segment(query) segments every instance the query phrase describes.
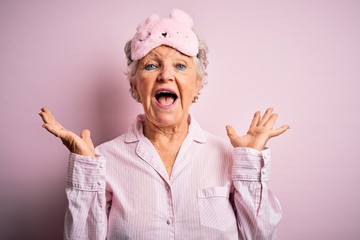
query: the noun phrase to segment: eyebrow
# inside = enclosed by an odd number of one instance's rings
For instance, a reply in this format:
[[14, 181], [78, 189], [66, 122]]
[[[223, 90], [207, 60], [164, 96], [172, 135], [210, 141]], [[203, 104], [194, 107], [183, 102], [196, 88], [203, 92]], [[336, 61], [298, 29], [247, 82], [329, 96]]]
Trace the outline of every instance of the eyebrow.
[[154, 53], [152, 53], [148, 54], [145, 58], [142, 59], [142, 63], [143, 63], [150, 60], [151, 61], [158, 61], [160, 60], [158, 55]]
[[[156, 53], [156, 51], [150, 53], [141, 61], [143, 65], [144, 64], [148, 61], [151, 61], [162, 62], [160, 54]], [[174, 61], [181, 61], [185, 63], [189, 63], [189, 60], [191, 63], [191, 57], [189, 57], [183, 54], [179, 53], [178, 53], [173, 57]]]

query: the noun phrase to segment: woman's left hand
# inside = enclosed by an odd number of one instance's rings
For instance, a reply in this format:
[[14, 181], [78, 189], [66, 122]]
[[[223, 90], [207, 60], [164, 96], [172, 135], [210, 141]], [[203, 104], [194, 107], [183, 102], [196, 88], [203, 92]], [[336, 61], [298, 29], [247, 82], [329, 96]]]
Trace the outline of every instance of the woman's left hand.
[[278, 116], [275, 112], [274, 114], [272, 108], [268, 108], [265, 113], [261, 118], [261, 112], [256, 112], [254, 116], [249, 129], [246, 135], [240, 137], [236, 132], [236, 130], [231, 126], [226, 126], [227, 134], [231, 142], [234, 147], [242, 147], [253, 148], [259, 150], [263, 150], [265, 147], [267, 142], [270, 138], [278, 136], [286, 131], [289, 127], [288, 125], [284, 125], [276, 129], [272, 129], [275, 123]]

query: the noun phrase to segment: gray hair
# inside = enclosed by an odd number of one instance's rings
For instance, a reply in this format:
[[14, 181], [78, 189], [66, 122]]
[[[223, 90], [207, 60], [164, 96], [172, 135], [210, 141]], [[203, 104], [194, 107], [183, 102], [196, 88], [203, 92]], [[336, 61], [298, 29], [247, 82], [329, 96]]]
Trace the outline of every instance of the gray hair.
[[[195, 57], [192, 57], [193, 60], [196, 68], [197, 74], [198, 79], [202, 82], [202, 87], [204, 87], [207, 83], [206, 79], [207, 73], [206, 69], [208, 64], [207, 56], [208, 52], [208, 48], [206, 43], [198, 37], [199, 44], [199, 48], [198, 53]], [[137, 68], [139, 64], [139, 60], [135, 61], [134, 62], [131, 58], [131, 40], [129, 40], [126, 44], [124, 48], [127, 60], [127, 69], [126, 74], [129, 80], [130, 84], [132, 84], [135, 80], [135, 76]]]

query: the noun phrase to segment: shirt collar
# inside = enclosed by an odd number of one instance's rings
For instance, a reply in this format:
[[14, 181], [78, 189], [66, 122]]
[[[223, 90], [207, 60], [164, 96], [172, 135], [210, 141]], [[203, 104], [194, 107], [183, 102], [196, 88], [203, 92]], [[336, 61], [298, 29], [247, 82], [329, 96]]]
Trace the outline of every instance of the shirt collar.
[[[125, 142], [128, 143], [139, 141], [141, 139], [146, 138], [143, 133], [143, 122], [145, 118], [145, 114], [139, 114], [135, 120], [132, 124], [129, 130], [125, 135]], [[189, 132], [187, 137], [191, 138], [195, 141], [199, 143], [204, 143], [208, 140], [207, 139], [205, 132], [202, 130], [200, 126], [193, 117], [189, 114], [188, 123], [189, 121]]]

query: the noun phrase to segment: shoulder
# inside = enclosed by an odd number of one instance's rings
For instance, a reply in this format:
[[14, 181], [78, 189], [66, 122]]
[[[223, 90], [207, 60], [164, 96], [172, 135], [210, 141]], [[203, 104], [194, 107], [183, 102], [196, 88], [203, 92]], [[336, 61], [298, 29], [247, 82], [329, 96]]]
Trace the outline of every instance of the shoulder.
[[200, 143], [207, 148], [211, 148], [213, 150], [223, 151], [232, 153], [233, 149], [233, 148], [229, 141], [226, 139], [221, 138], [203, 129], [197, 121], [191, 116], [191, 127], [190, 132], [192, 132], [195, 141]]
[[109, 141], [105, 142], [100, 145], [96, 147], [96, 151], [101, 154], [103, 154], [110, 151], [115, 152], [122, 151], [127, 148], [132, 147], [142, 136], [142, 120], [141, 122], [142, 115], [138, 115], [129, 128], [128, 131], [121, 135]]
[[96, 147], [96, 152], [97, 152], [102, 155], [104, 153], [108, 151], [112, 151], [110, 150], [114, 149], [123, 148], [121, 147], [125, 145], [125, 138], [126, 134], [123, 134], [111, 140], [105, 142], [101, 144]]
[[233, 149], [232, 144], [231, 146], [230, 142], [225, 139], [219, 137], [209, 132], [203, 130], [207, 140], [206, 143], [208, 146], [212, 146], [214, 148], [218, 149], [222, 151], [231, 152], [232, 154]]
[[201, 164], [203, 170], [204, 168], [204, 172], [209, 172], [213, 173], [213, 177], [216, 178], [215, 174], [220, 174], [227, 173], [229, 177], [231, 174], [231, 169], [233, 162], [233, 153], [234, 149], [230, 143], [224, 139], [217, 136], [209, 132], [202, 130], [205, 137], [206, 141], [196, 144], [194, 150], [194, 155]]

